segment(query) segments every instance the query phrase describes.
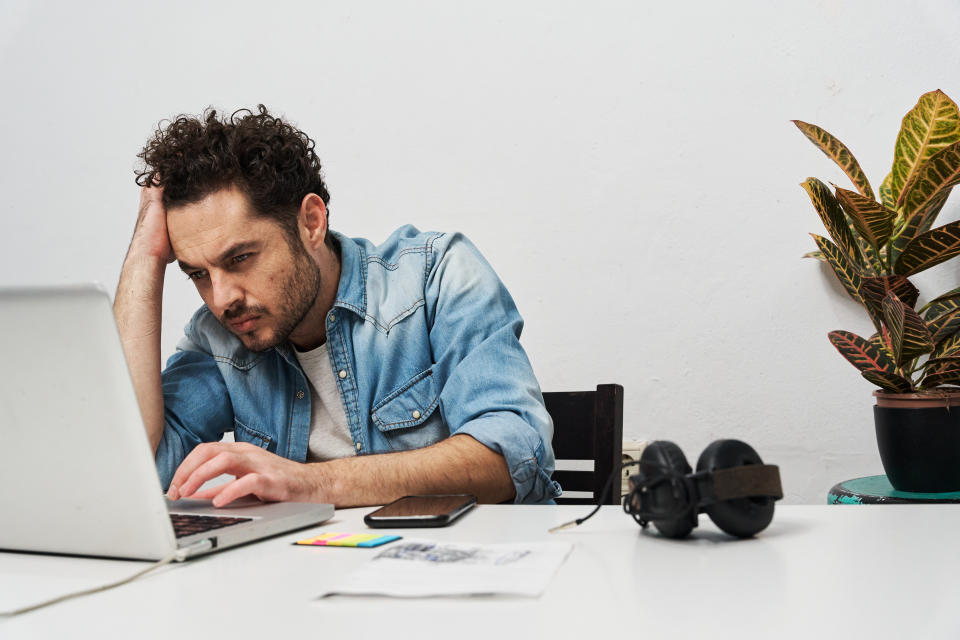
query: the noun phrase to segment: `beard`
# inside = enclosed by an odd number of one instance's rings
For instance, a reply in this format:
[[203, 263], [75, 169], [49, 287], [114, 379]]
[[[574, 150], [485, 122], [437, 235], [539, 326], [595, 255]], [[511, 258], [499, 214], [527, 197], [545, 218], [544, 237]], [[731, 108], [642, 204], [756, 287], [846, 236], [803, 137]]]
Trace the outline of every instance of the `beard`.
[[[276, 305], [276, 311], [272, 311], [263, 306], [245, 306], [235, 307], [224, 311], [220, 318], [221, 324], [239, 338], [249, 350], [256, 352], [265, 351], [286, 342], [293, 331], [304, 319], [319, 296], [321, 288], [321, 276], [319, 267], [302, 246], [291, 244], [294, 266], [289, 278], [277, 284], [279, 289], [279, 300]], [[264, 321], [274, 320], [272, 332], [269, 327], [259, 327], [247, 333], [238, 333], [231, 328], [229, 320], [257, 314]]]

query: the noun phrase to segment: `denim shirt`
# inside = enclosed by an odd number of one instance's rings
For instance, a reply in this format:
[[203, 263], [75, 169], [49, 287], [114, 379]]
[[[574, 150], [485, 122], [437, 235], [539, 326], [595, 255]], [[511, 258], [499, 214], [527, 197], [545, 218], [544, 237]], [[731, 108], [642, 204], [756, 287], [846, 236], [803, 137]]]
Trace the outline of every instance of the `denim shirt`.
[[[402, 451], [428, 446], [454, 434], [468, 434], [505, 458], [516, 492], [515, 503], [547, 503], [562, 492], [551, 478], [555, 463], [551, 444], [553, 426], [528, 359], [519, 342], [523, 322], [509, 293], [485, 259], [464, 235], [424, 232], [407, 225], [397, 230], [380, 246], [332, 232], [340, 247], [341, 273], [335, 304], [326, 317], [327, 347], [357, 455]], [[178, 465], [196, 444], [217, 440], [232, 430], [236, 441], [248, 442], [295, 461], [306, 461], [311, 418], [311, 397], [307, 379], [289, 343], [261, 352], [250, 351], [203, 306], [185, 327], [185, 335], [162, 375], [166, 425], [155, 458], [163, 487], [167, 487]]]

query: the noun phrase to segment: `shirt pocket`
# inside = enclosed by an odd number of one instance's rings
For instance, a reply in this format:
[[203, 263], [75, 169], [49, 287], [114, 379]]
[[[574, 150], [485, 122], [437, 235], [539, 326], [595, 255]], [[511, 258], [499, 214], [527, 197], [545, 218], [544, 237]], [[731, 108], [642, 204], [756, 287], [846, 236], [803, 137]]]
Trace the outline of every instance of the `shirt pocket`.
[[428, 369], [413, 377], [374, 406], [371, 412], [372, 422], [387, 441], [391, 449], [395, 451], [409, 450], [428, 446], [443, 439], [449, 435], [449, 431], [444, 423], [440, 412], [436, 410], [439, 405], [439, 396], [436, 390], [432, 370]]
[[238, 442], [246, 442], [252, 444], [269, 451], [274, 438], [258, 429], [248, 426], [235, 417], [234, 420], [234, 439]]

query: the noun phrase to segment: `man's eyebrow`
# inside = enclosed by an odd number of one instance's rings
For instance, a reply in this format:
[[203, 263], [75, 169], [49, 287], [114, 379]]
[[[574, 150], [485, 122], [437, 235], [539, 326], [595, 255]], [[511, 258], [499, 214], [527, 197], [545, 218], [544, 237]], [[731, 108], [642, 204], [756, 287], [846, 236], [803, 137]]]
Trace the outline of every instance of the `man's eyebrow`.
[[217, 265], [225, 262], [230, 258], [236, 255], [258, 248], [260, 245], [260, 241], [256, 240], [249, 240], [236, 243], [220, 254], [219, 258], [216, 261]]
[[[257, 240], [250, 240], [236, 243], [220, 254], [216, 261], [216, 265], [226, 261], [230, 258], [241, 253], [254, 249], [259, 248], [261, 242]], [[184, 261], [178, 259], [177, 262], [182, 271], [187, 272], [201, 270], [200, 268], [189, 264]]]

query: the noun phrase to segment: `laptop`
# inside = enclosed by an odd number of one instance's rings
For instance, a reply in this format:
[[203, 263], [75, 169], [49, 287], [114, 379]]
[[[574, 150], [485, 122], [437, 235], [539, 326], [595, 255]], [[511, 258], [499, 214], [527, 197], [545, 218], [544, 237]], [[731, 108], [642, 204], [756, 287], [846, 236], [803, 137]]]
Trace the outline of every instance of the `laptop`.
[[115, 324], [110, 297], [102, 288], [93, 285], [49, 288], [0, 289], [0, 515], [0, 550], [156, 560], [176, 555], [180, 560], [324, 522], [334, 515], [332, 504], [262, 503], [253, 499], [216, 509], [207, 501], [189, 499], [170, 502], [164, 497]]

